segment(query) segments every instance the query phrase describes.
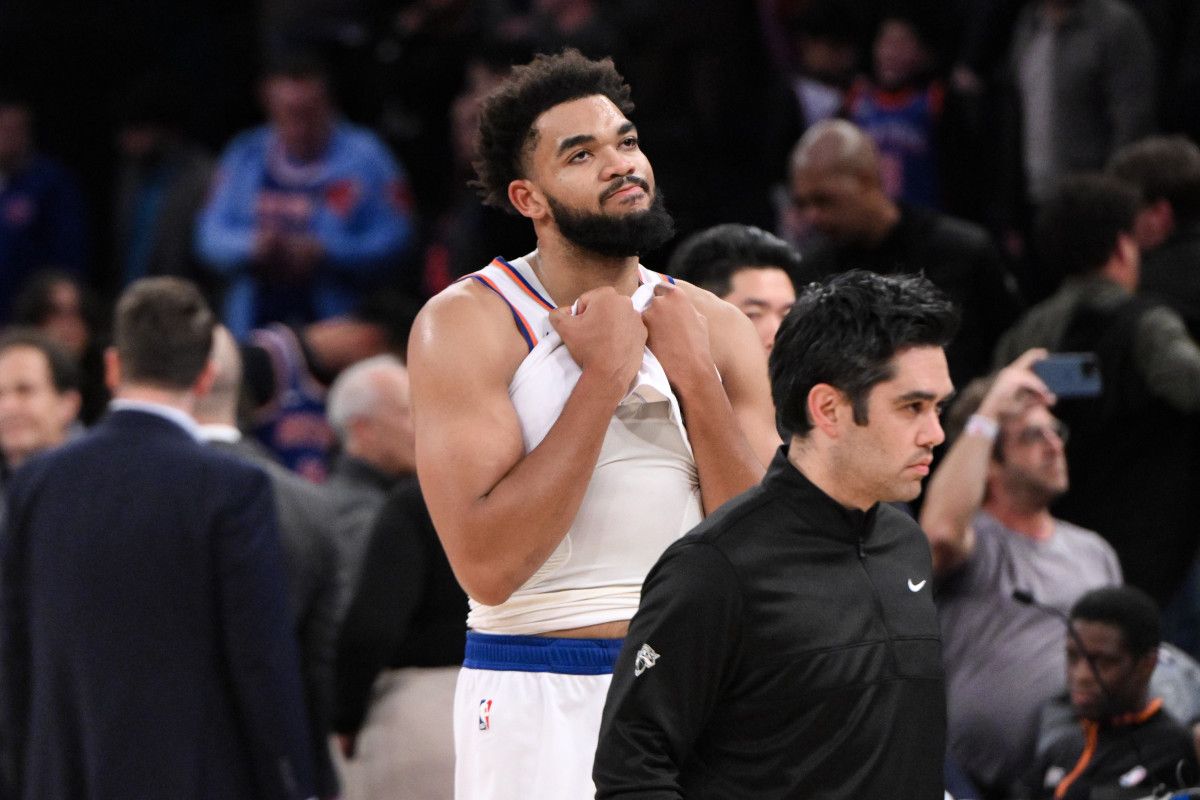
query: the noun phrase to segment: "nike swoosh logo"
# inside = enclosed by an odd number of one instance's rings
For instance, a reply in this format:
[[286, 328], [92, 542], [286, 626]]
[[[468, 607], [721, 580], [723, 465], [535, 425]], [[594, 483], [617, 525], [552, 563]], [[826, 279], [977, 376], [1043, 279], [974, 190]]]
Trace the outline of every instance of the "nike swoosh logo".
[[915, 593], [921, 590], [926, 584], [926, 580], [923, 580], [918, 583], [914, 583], [911, 578], [908, 581], [908, 586], [909, 590]]

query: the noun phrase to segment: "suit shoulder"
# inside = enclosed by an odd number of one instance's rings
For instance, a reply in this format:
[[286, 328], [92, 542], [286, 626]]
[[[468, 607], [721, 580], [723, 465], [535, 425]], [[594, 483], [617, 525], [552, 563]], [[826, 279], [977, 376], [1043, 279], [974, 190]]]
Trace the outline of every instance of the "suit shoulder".
[[231, 452], [227, 452], [198, 444], [195, 454], [188, 454], [191, 459], [219, 482], [231, 487], [244, 487], [248, 491], [261, 491], [270, 489], [270, 480], [266, 471], [261, 467]]

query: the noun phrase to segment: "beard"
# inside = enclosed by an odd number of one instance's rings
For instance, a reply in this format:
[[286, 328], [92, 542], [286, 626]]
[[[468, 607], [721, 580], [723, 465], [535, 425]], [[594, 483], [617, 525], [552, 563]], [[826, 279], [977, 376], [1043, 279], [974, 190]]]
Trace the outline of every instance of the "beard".
[[603, 257], [632, 257], [653, 250], [667, 242], [675, 233], [673, 218], [667, 210], [661, 192], [656, 190], [649, 208], [621, 215], [572, 210], [548, 195], [547, 201], [559, 231], [572, 244]]

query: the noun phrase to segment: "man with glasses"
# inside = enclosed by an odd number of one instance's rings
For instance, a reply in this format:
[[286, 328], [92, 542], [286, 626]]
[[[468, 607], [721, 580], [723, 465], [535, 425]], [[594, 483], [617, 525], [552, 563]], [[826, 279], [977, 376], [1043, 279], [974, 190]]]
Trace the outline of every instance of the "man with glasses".
[[1097, 534], [1053, 517], [1049, 504], [1067, 491], [1066, 428], [1049, 410], [1055, 399], [1030, 367], [1047, 353], [1033, 348], [993, 377], [970, 383], [950, 413], [946, 426], [950, 448], [928, 484], [920, 521], [931, 545], [947, 680], [948, 752], [976, 785], [981, 797], [1004, 796], [1032, 760], [1039, 708], [1064, 690], [1064, 624], [1053, 612], [1013, 600], [1013, 591], [1028, 592], [1038, 603], [1066, 613], [1078, 597], [1093, 588], [1121, 583], [1121, 570], [1114, 550]]

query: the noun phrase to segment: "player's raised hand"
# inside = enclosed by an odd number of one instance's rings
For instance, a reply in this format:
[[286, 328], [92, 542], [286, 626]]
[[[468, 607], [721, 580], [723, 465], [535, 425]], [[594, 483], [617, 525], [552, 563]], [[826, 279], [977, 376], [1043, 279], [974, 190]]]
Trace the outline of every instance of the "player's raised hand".
[[563, 341], [575, 362], [586, 372], [593, 371], [608, 381], [623, 394], [638, 372], [647, 338], [647, 330], [639, 313], [634, 309], [629, 297], [619, 294], [611, 287], [603, 287], [586, 292], [580, 296], [573, 309], [560, 307], [550, 314], [550, 322]]
[[653, 299], [642, 316], [648, 331], [648, 346], [662, 365], [671, 383], [677, 386], [699, 379], [709, 379], [715, 372], [706, 318], [698, 311], [684, 291], [678, 287], [665, 283], [655, 285]]

